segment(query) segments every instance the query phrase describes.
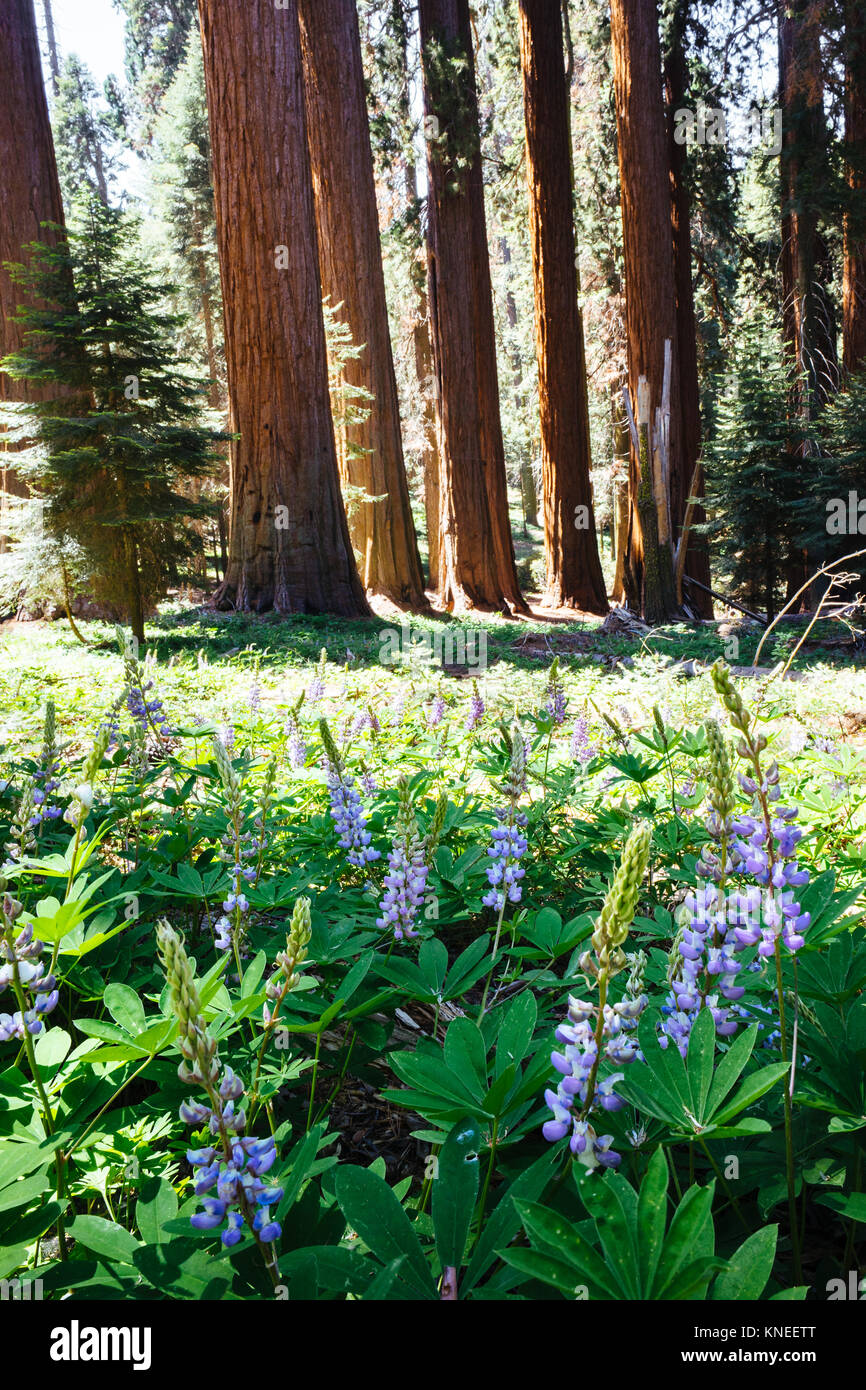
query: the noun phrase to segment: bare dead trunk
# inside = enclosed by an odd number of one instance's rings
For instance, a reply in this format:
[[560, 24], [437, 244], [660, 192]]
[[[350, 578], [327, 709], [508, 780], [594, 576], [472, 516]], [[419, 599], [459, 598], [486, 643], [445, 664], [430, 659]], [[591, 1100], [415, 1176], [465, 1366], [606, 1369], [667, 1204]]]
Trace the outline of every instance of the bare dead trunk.
[[247, 611], [327, 612], [356, 617], [370, 613], [353, 557], [341, 495], [330, 406], [317, 239], [308, 149], [297, 2], [284, 9], [237, 0], [200, 0], [200, 13], [212, 148], [217, 237], [222, 278], [230, 429], [241, 437], [233, 444], [231, 527], [227, 575], [215, 598], [220, 605]]
[[546, 0], [520, 0], [521, 58], [523, 78], [542, 450], [542, 477], [546, 578], [545, 603], [551, 607], [565, 607], [605, 614], [608, 607], [597, 541], [590, 477], [591, 458], [584, 347], [579, 316], [571, 174], [569, 114], [560, 12]]
[[360, 356], [347, 360], [342, 371], [348, 384], [371, 393], [368, 419], [345, 425], [345, 449], [340, 460], [343, 480], [378, 500], [360, 504], [349, 525], [353, 546], [364, 558], [363, 580], [367, 588], [384, 594], [400, 605], [421, 609], [427, 606], [403, 456], [397, 388], [390, 338], [356, 0], [299, 0], [310, 150], [323, 292], [337, 306], [355, 345], [364, 347]]

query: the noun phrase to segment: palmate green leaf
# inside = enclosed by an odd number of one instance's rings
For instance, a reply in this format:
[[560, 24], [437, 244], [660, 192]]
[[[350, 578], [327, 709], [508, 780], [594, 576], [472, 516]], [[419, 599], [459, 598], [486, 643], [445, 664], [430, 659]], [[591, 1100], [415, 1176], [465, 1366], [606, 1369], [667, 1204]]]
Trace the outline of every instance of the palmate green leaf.
[[[548, 1253], [532, 1248], [508, 1247], [495, 1252], [507, 1265], [530, 1278], [537, 1279], [554, 1287], [567, 1298], [574, 1299], [580, 1297], [587, 1286], [586, 1280], [580, 1278], [572, 1265]], [[602, 1298], [610, 1296], [602, 1294]]]
[[666, 1299], [672, 1296], [669, 1291], [682, 1270], [700, 1253], [699, 1247], [701, 1242], [712, 1229], [712, 1207], [715, 1185], [714, 1181], [704, 1188], [691, 1187], [684, 1195], [675, 1212], [666, 1236], [662, 1254], [649, 1296], [653, 1299]]
[[746, 1078], [732, 1099], [712, 1117], [718, 1125], [724, 1125], [771, 1089], [781, 1078], [786, 1076], [790, 1070], [789, 1065], [783, 1062], [764, 1066]]
[[522, 1062], [531, 1043], [537, 1020], [537, 1005], [533, 994], [527, 990], [520, 994], [507, 1006], [502, 1006], [505, 1011], [497, 1038], [495, 1058], [495, 1074], [499, 1075], [509, 1064], [517, 1065]]
[[127, 985], [112, 981], [106, 987], [104, 993], [104, 1002], [113, 1019], [129, 1036], [136, 1037], [144, 1031], [146, 1025], [144, 1006], [138, 993]]
[[123, 1226], [100, 1217], [81, 1214], [77, 1216], [69, 1229], [69, 1235], [78, 1244], [102, 1258], [123, 1264], [131, 1263], [135, 1255], [141, 1248], [140, 1244]]
[[[618, 1297], [625, 1299], [641, 1298], [640, 1270], [641, 1264], [638, 1246], [638, 1196], [624, 1177], [611, 1171], [600, 1182], [596, 1180], [591, 1197], [586, 1193], [586, 1200], [597, 1230], [608, 1273], [619, 1289]], [[592, 1181], [592, 1175], [587, 1174], [579, 1184], [584, 1192], [588, 1181]]]
[[453, 1127], [438, 1156], [438, 1172], [432, 1183], [432, 1218], [437, 1251], [443, 1272], [448, 1267], [459, 1268], [462, 1264], [466, 1242], [479, 1189], [479, 1149], [481, 1145], [481, 1133], [477, 1121], [467, 1116]]
[[142, 1180], [138, 1199], [136, 1205], [136, 1220], [142, 1240], [149, 1246], [159, 1245], [171, 1237], [164, 1230], [165, 1224], [177, 1217], [178, 1207], [178, 1198], [170, 1182], [161, 1177], [149, 1177]]
[[445, 1037], [444, 1050], [445, 1063], [450, 1072], [463, 1084], [477, 1102], [482, 1100], [488, 1087], [488, 1072], [486, 1051], [481, 1033], [476, 1024], [465, 1018], [457, 1017], [449, 1026]]
[[[618, 1283], [608, 1270], [603, 1256], [583, 1239], [574, 1225], [559, 1214], [537, 1203], [518, 1200], [515, 1204], [528, 1235], [536, 1246], [541, 1246], [542, 1252], [572, 1270], [572, 1284], [586, 1284], [594, 1297], [600, 1290], [603, 1297], [619, 1300], [623, 1295]], [[499, 1255], [508, 1263], [518, 1267], [510, 1257], [517, 1252], [500, 1250]]]
[[711, 1296], [714, 1300], [758, 1301], [765, 1289], [771, 1273], [775, 1257], [778, 1233], [778, 1226], [770, 1225], [756, 1231], [741, 1244], [727, 1263], [727, 1267], [718, 1275], [713, 1284]]
[[660, 1146], [653, 1154], [641, 1184], [638, 1196], [637, 1221], [639, 1248], [639, 1282], [643, 1297], [652, 1288], [662, 1251], [667, 1218], [667, 1200], [669, 1177], [668, 1165], [663, 1150]]
[[685, 1069], [690, 1091], [693, 1114], [703, 1123], [706, 1113], [706, 1103], [713, 1079], [716, 1041], [715, 1025], [710, 1009], [706, 1007], [700, 1010], [693, 1024], [689, 1038]]
[[718, 1109], [741, 1075], [752, 1054], [757, 1036], [757, 1024], [752, 1024], [735, 1037], [727, 1051], [717, 1063], [713, 1080], [707, 1100], [707, 1110], [711, 1115]]
[[495, 1260], [497, 1248], [512, 1240], [521, 1227], [521, 1219], [516, 1204], [518, 1200], [537, 1201], [558, 1167], [559, 1157], [552, 1147], [513, 1181], [485, 1221], [462, 1282], [463, 1295], [476, 1286]]
[[[437, 1097], [448, 1102], [459, 1102], [468, 1108], [474, 1107], [475, 1095], [452, 1070], [447, 1070], [443, 1067], [441, 1059], [437, 1060], [417, 1052], [390, 1054], [389, 1060], [396, 1075], [408, 1086], [423, 1094], [427, 1092], [432, 1100]], [[393, 1093], [397, 1098], [402, 1094], [398, 1091]]]
[[351, 1165], [338, 1167], [335, 1177], [335, 1190], [338, 1203], [348, 1223], [380, 1261], [386, 1265], [402, 1256], [406, 1258], [403, 1277], [422, 1299], [435, 1299], [436, 1291], [429, 1268], [416, 1234], [398, 1198], [385, 1181], [372, 1171]]

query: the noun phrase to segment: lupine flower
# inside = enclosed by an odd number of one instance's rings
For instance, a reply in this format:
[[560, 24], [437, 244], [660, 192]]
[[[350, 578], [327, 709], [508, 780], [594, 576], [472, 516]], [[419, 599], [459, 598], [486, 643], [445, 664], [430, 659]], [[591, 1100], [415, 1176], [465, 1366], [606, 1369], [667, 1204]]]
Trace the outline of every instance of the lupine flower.
[[327, 648], [322, 647], [317, 669], [306, 691], [306, 698], [311, 704], [316, 704], [323, 698], [325, 686], [324, 681], [327, 658]]
[[297, 987], [301, 977], [295, 972], [307, 957], [307, 947], [311, 938], [311, 924], [310, 899], [301, 897], [296, 900], [286, 942], [286, 950], [276, 956], [275, 969], [266, 986], [266, 997], [273, 1002], [273, 1007], [267, 1004], [263, 1005], [263, 1021], [267, 1029], [275, 1025], [282, 1004], [287, 994]]
[[446, 703], [441, 691], [437, 691], [427, 714], [427, 719], [428, 727], [433, 728], [437, 727], [441, 723], [446, 711]]
[[545, 703], [545, 709], [555, 725], [560, 726], [565, 722], [567, 701], [559, 672], [558, 658], [554, 657], [548, 675], [548, 680]]
[[518, 809], [519, 798], [526, 791], [526, 750], [522, 732], [515, 723], [511, 732], [511, 758], [508, 773], [502, 785], [507, 803], [494, 811], [498, 824], [491, 832], [492, 843], [487, 852], [492, 862], [486, 872], [491, 888], [481, 901], [501, 913], [507, 901], [518, 903], [521, 897], [520, 881], [526, 873], [519, 862], [529, 846], [523, 831], [527, 824], [527, 815]]
[[295, 771], [305, 765], [307, 754], [307, 748], [297, 721], [296, 713], [292, 711], [287, 717], [284, 725], [287, 740], [290, 764]]
[[20, 902], [4, 891], [0, 904], [0, 995], [11, 985], [18, 1007], [14, 1013], [0, 1013], [0, 1042], [43, 1032], [43, 1018], [56, 1007], [59, 997], [55, 975], [44, 973], [45, 968], [39, 958], [45, 948], [43, 942], [33, 937], [33, 925], [27, 924], [16, 936], [13, 924], [23, 909]]
[[63, 820], [73, 826], [80, 838], [84, 839], [85, 833], [84, 822], [93, 806], [95, 799], [94, 783], [108, 747], [110, 732], [108, 728], [101, 726], [97, 733], [93, 746], [82, 768], [81, 781], [72, 791], [70, 803], [63, 815]]
[[590, 743], [588, 722], [582, 714], [576, 720], [572, 734], [570, 747], [572, 758], [583, 766], [589, 763], [597, 754], [597, 747]]
[[[212, 746], [218, 773], [226, 796], [230, 830], [221, 840], [221, 856], [229, 867], [230, 889], [222, 905], [222, 914], [215, 924], [215, 944], [218, 950], [228, 950], [236, 947], [238, 954], [243, 956], [246, 924], [250, 906], [244, 891], [245, 885], [256, 880], [256, 869], [243, 861], [258, 854], [261, 842], [250, 831], [244, 831], [243, 790], [241, 780], [233, 765], [228, 748], [220, 738], [214, 737]], [[269, 767], [270, 782], [266, 779], [267, 806], [272, 790], [276, 764], [273, 759]], [[263, 814], [260, 807], [260, 822]]]
[[243, 1135], [247, 1119], [241, 1104], [245, 1087], [229, 1066], [222, 1069], [215, 1040], [210, 1035], [203, 1014], [194, 975], [181, 939], [164, 919], [157, 925], [157, 941], [171, 995], [172, 1008], [178, 1020], [178, 1043], [183, 1059], [177, 1072], [182, 1082], [202, 1086], [210, 1103], [188, 1102], [180, 1106], [181, 1121], [199, 1127], [205, 1124], [216, 1143], [187, 1153], [188, 1160], [196, 1172], [195, 1194], [203, 1197], [202, 1210], [190, 1218], [194, 1229], [213, 1230], [226, 1223], [220, 1239], [229, 1248], [240, 1242], [244, 1223], [250, 1229], [274, 1281], [278, 1282], [279, 1272], [271, 1243], [281, 1235], [280, 1225], [270, 1217], [270, 1207], [281, 1201], [282, 1188], [269, 1186], [261, 1180], [276, 1160], [274, 1137], [259, 1139]]
[[326, 721], [320, 720], [320, 729], [325, 750], [326, 777], [330, 795], [331, 816], [338, 835], [338, 844], [346, 850], [348, 862], [360, 868], [380, 857], [380, 852], [371, 846], [371, 835], [366, 826], [366, 819], [353, 780], [344, 767]]
[[565, 1049], [553, 1051], [551, 1061], [561, 1078], [555, 1090], [548, 1089], [544, 1096], [553, 1117], [541, 1129], [547, 1141], [555, 1142], [570, 1134], [569, 1147], [581, 1163], [590, 1169], [617, 1167], [622, 1157], [611, 1149], [612, 1135], [598, 1135], [589, 1118], [593, 1110], [612, 1111], [624, 1104], [613, 1088], [623, 1075], [618, 1069], [600, 1078], [599, 1071], [602, 1059], [619, 1068], [640, 1055], [632, 1033], [647, 1001], [642, 984], [647, 957], [641, 952], [632, 957], [632, 969], [623, 999], [612, 1006], [607, 1001], [608, 984], [629, 962], [622, 949], [636, 910], [641, 883], [649, 857], [651, 833], [649, 825], [638, 826], [629, 837], [591, 938], [592, 950], [582, 954], [579, 965], [588, 982], [596, 981], [599, 1002], [569, 998], [568, 1021], [557, 1029], [555, 1036]]
[[473, 679], [473, 691], [470, 701], [469, 709], [466, 722], [467, 731], [473, 731], [481, 721], [485, 712], [485, 706], [478, 689], [477, 681]]
[[385, 893], [380, 904], [380, 915], [376, 925], [382, 928], [391, 927], [396, 940], [418, 936], [414, 925], [423, 903], [429, 869], [424, 846], [419, 835], [407, 781], [402, 776], [398, 783], [399, 803], [394, 840], [388, 859], [388, 871], [384, 877]]

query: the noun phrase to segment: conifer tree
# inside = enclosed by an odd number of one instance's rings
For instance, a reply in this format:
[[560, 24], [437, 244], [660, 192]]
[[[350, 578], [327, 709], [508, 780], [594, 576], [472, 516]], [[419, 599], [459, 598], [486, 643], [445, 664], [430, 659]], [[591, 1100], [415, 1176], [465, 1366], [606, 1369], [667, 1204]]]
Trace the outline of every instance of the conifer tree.
[[20, 311], [24, 345], [2, 362], [10, 376], [49, 387], [47, 398], [17, 410], [28, 415], [24, 430], [37, 442], [21, 454], [21, 470], [33, 491], [44, 500], [44, 526], [59, 542], [74, 541], [87, 557], [94, 597], [111, 605], [118, 600], [136, 639], [143, 644], [145, 611], [161, 596], [198, 539], [183, 523], [206, 508], [179, 494], [180, 481], [205, 477], [214, 469], [212, 445], [217, 436], [199, 425], [201, 387], [174, 361], [171, 343], [178, 321], [160, 308], [166, 287], [153, 283], [143, 269], [133, 226], [124, 215], [93, 198], [78, 226], [55, 245], [33, 244], [29, 266], [12, 267], [13, 280], [24, 290], [29, 306]]

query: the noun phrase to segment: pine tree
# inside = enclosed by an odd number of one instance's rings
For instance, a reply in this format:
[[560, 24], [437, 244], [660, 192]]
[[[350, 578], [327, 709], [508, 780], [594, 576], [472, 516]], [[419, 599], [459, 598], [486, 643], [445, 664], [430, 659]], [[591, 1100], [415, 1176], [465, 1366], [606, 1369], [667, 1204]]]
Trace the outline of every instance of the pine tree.
[[174, 361], [171, 343], [178, 321], [160, 309], [166, 288], [152, 282], [143, 270], [133, 224], [94, 197], [79, 224], [54, 246], [34, 244], [30, 265], [13, 267], [14, 281], [43, 306], [22, 309], [23, 347], [3, 361], [8, 375], [50, 387], [49, 398], [28, 406], [26, 430], [38, 443], [22, 453], [22, 471], [31, 488], [44, 500], [44, 526], [62, 544], [72, 540], [87, 556], [97, 598], [110, 604], [118, 595], [134, 636], [143, 644], [145, 612], [162, 594], [197, 540], [183, 523], [206, 509], [179, 494], [181, 481], [206, 477], [214, 468], [212, 445], [217, 435], [199, 426], [201, 387]]
[[727, 379], [727, 391], [720, 389], [717, 399], [717, 431], [707, 450], [707, 522], [700, 526], [732, 591], [754, 610], [763, 608], [771, 621], [784, 594], [789, 555], [807, 543], [818, 513], [814, 492], [804, 478], [803, 459], [797, 456], [787, 415], [788, 379], [775, 342], [761, 354], [759, 333], [753, 323], [740, 324], [740, 341], [744, 344]]
[[51, 113], [55, 137], [58, 171], [65, 204], [68, 209], [94, 192], [107, 205], [116, 158], [111, 149], [116, 134], [114, 121], [110, 114], [100, 108], [98, 90], [87, 65], [74, 54], [65, 58], [61, 68], [57, 96]]

